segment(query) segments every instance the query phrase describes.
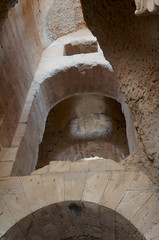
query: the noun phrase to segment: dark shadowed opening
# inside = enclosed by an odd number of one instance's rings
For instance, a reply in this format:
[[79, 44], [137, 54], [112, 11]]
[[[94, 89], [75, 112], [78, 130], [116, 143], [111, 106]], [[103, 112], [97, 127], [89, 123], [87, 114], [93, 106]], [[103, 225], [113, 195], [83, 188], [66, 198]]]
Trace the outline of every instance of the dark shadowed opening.
[[40, 240], [46, 239], [49, 240], [99, 240], [103, 239], [112, 240], [112, 239], [119, 240], [144, 240], [144, 238], [134, 226], [127, 220], [115, 211], [97, 204], [86, 202], [63, 202], [59, 203], [50, 205], [38, 210], [27, 216], [20, 221], [9, 230], [1, 239], [10, 239], [15, 240], [19, 239]]
[[68, 98], [69, 99], [64, 100], [55, 106], [50, 112], [47, 119], [44, 135], [39, 148], [39, 153], [37, 169], [49, 164], [50, 161], [76, 161], [82, 159], [82, 158], [97, 157], [109, 158], [119, 162], [129, 155], [129, 151], [126, 134], [126, 125], [124, 116], [121, 111], [121, 105], [116, 100], [103, 96], [91, 94], [81, 95]]

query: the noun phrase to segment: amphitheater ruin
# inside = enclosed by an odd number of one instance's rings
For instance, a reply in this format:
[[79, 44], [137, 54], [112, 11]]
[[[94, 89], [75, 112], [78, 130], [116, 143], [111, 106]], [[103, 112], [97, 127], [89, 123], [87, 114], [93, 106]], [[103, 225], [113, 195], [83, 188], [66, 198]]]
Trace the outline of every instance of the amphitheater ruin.
[[1, 0], [0, 5], [0, 138], [0, 240], [159, 240], [159, 0], [153, 0], [15, 0]]

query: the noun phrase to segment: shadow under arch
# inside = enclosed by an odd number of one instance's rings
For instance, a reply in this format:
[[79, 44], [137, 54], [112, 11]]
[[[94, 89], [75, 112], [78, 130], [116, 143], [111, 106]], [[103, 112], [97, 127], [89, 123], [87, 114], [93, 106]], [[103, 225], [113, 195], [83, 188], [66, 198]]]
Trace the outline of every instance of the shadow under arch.
[[[21, 124], [25, 124], [25, 130], [18, 147], [18, 151], [16, 156], [16, 160], [13, 167], [11, 175], [27, 175], [34, 171], [37, 162], [39, 145], [41, 143], [44, 132], [46, 119], [50, 110], [57, 104], [66, 98], [83, 93], [90, 93], [102, 95], [113, 98], [120, 103], [126, 120], [126, 129], [130, 154], [136, 149], [136, 142], [132, 120], [132, 117], [129, 109], [127, 105], [124, 101], [112, 68], [108, 62], [101, 55], [100, 58], [94, 59], [92, 54], [88, 59], [84, 56], [77, 56], [73, 61], [68, 58], [60, 64], [58, 69], [54, 66], [48, 70], [42, 72], [42, 71], [37, 72], [25, 106], [22, 115], [19, 125], [20, 129]], [[29, 104], [30, 108], [27, 108]], [[14, 147], [14, 140], [13, 145]]]
[[58, 104], [49, 112], [46, 123], [43, 139], [39, 147], [38, 161], [37, 163], [36, 170], [49, 164], [50, 161], [70, 161], [74, 162], [80, 159], [94, 157], [99, 157], [109, 159], [113, 159], [117, 162], [120, 162], [129, 155], [129, 151], [127, 142], [125, 118], [121, 111], [121, 105], [114, 99], [99, 95], [89, 94], [81, 94], [66, 99]]
[[105, 239], [110, 240], [114, 239], [119, 240], [145, 240], [141, 233], [136, 229], [136, 227], [120, 214], [113, 210], [95, 203], [93, 203], [82, 201], [66, 201], [52, 204], [42, 208], [30, 214], [19, 221], [0, 238], [1, 240], [12, 239], [27, 239], [31, 240], [35, 239], [40, 240], [44, 239], [65, 240], [94, 240]]

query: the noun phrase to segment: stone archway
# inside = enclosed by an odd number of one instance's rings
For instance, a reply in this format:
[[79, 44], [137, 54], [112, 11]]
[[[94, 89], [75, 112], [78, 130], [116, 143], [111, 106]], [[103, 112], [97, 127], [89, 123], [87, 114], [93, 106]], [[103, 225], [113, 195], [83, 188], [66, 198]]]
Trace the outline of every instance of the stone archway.
[[[44, 133], [45, 123], [48, 113], [56, 104], [65, 99], [72, 96], [83, 93], [94, 93], [110, 97], [115, 99], [121, 103], [122, 109], [125, 116], [127, 126], [126, 130], [127, 134], [130, 153], [134, 151], [136, 146], [136, 142], [131, 114], [127, 106], [123, 100], [121, 93], [112, 68], [108, 62], [104, 58], [100, 49], [96, 52], [84, 54], [77, 54], [75, 58], [74, 55], [68, 56], [63, 55], [65, 44], [66, 41], [68, 43], [67, 37], [58, 40], [45, 51], [40, 63], [33, 83], [26, 102], [15, 137], [12, 144], [12, 147], [17, 149], [16, 159], [12, 171], [12, 175], [26, 175], [31, 173], [35, 168], [38, 156], [38, 147]], [[77, 38], [75, 37], [69, 38], [69, 42]], [[23, 129], [23, 134], [19, 137], [19, 130], [21, 133]], [[59, 55], [57, 57], [57, 46]], [[78, 42], [80, 42], [79, 38], [78, 36]], [[90, 38], [88, 42], [90, 45]], [[56, 54], [56, 60], [54, 57]]]
[[115, 100], [104, 96], [93, 94], [80, 94], [62, 101], [58, 104], [49, 112], [42, 141], [39, 147], [38, 159], [36, 169], [43, 167], [49, 164], [50, 161], [76, 161], [85, 158], [96, 157], [101, 158], [112, 159], [117, 162], [121, 162], [129, 155], [129, 151], [126, 134], [126, 125], [124, 116], [121, 110], [121, 105]]
[[[103, 160], [98, 161], [66, 162], [54, 162], [45, 168], [40, 172], [34, 172], [32, 176], [12, 177], [1, 180], [0, 190], [1, 198], [0, 231], [2, 240], [5, 233], [22, 220], [22, 226], [26, 225], [31, 226], [25, 217], [41, 209], [46, 208], [52, 205], [68, 201], [72, 203], [77, 202], [85, 202], [97, 205], [105, 209], [109, 209], [112, 214], [115, 212], [122, 215], [121, 222], [126, 224], [126, 228], [133, 225], [132, 229], [136, 228], [145, 238], [147, 240], [158, 239], [159, 233], [159, 214], [157, 194], [154, 190], [154, 186], [147, 176], [141, 172], [125, 171], [121, 165], [111, 160]], [[42, 215], [42, 219], [48, 218], [44, 211]], [[137, 236], [135, 240], [140, 239]], [[18, 233], [19, 228], [18, 228], [16, 233]]]
[[31, 240], [35, 239], [40, 240], [44, 239], [63, 240], [107, 240], [119, 239], [136, 240], [143, 240], [145, 239], [131, 223], [119, 214], [113, 210], [94, 203], [87, 202], [81, 201], [67, 201], [50, 205], [42, 208], [25, 217], [14, 225], [1, 239], [27, 239]]

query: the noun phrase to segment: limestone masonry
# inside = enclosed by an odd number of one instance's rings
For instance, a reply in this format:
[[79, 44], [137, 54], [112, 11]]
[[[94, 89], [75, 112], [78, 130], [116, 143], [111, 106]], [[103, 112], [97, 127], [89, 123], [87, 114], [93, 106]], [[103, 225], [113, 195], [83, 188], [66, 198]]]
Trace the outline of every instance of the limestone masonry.
[[0, 2], [0, 240], [159, 240], [159, 0], [153, 0], [80, 0], [8, 0]]

